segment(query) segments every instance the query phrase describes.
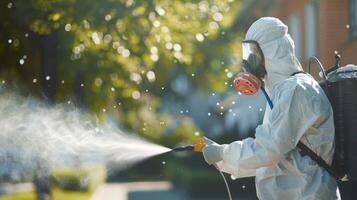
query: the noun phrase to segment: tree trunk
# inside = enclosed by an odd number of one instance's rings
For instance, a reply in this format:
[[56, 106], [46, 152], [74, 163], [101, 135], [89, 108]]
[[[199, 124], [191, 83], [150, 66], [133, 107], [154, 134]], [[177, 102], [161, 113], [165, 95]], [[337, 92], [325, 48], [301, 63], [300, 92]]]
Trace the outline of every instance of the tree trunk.
[[49, 103], [53, 103], [55, 99], [56, 89], [56, 64], [57, 44], [57, 40], [58, 36], [57, 32], [52, 32], [52, 33], [48, 35], [40, 36], [39, 40], [40, 44], [41, 59], [42, 81], [43, 93], [48, 102]]
[[[55, 99], [56, 89], [56, 66], [57, 42], [58, 36], [57, 32], [53, 32], [48, 35], [39, 36], [38, 39], [41, 57], [41, 70], [42, 72], [41, 77], [43, 92], [45, 98], [49, 104], [53, 104]], [[45, 162], [39, 162], [39, 166], [38, 170], [40, 170], [35, 177], [34, 183], [36, 190], [37, 196], [37, 200], [47, 200], [51, 199], [51, 191], [50, 172], [48, 171], [48, 167]]]

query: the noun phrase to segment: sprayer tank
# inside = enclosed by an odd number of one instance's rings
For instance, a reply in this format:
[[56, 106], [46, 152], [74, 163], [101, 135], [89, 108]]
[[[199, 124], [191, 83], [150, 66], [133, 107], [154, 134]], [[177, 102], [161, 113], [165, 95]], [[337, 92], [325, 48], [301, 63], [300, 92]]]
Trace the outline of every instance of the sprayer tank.
[[334, 163], [341, 166], [338, 167], [344, 168], [350, 180], [357, 180], [357, 66], [353, 65], [347, 65], [336, 70], [328, 74], [324, 89], [329, 99], [333, 109], [334, 115], [335, 130], [336, 152], [339, 152], [339, 155], [334, 155], [342, 157], [339, 160], [345, 161], [340, 163]]

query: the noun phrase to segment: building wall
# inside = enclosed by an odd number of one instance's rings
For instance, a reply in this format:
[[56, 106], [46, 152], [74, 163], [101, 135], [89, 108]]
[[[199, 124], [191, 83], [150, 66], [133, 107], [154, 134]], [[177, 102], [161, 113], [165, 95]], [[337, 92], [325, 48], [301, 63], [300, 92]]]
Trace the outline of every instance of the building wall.
[[349, 23], [349, 0], [330, 0], [328, 1], [320, 1], [320, 13], [319, 18], [320, 26], [319, 24], [320, 34], [320, 44], [321, 58], [325, 63], [329, 65], [333, 65], [334, 61], [333, 54], [336, 49], [341, 55], [343, 64], [353, 63], [357, 65], [357, 38], [350, 38], [350, 30], [346, 27]]
[[[289, 17], [295, 14], [300, 18], [300, 26], [301, 30], [300, 35], [300, 49], [301, 47], [300, 56], [300, 60], [305, 69], [307, 65], [306, 48], [306, 39], [307, 39], [305, 27], [306, 19], [305, 11], [307, 3], [316, 2], [316, 11], [317, 21], [316, 36], [317, 52], [316, 56], [320, 59], [324, 66], [328, 68], [335, 63], [334, 52], [337, 51], [342, 55], [342, 65], [351, 63], [353, 64], [357, 64], [357, 38], [352, 38], [348, 26], [350, 22], [349, 15], [349, 0], [301, 0], [297, 1], [285, 0], [276, 0], [274, 6], [268, 14], [279, 18], [285, 23], [289, 25]], [[313, 69], [315, 76], [318, 69], [315, 65]]]

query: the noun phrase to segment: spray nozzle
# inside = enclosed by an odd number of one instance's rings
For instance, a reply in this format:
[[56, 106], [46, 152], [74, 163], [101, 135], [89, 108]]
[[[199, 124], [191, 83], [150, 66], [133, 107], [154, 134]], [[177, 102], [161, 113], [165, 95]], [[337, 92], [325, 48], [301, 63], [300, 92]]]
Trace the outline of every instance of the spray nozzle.
[[180, 146], [173, 149], [171, 150], [176, 152], [185, 151], [193, 151], [194, 149], [194, 145], [189, 145], [185, 146]]
[[176, 152], [185, 151], [189, 151], [202, 152], [202, 150], [206, 145], [206, 144], [203, 137], [199, 138], [195, 143], [195, 144], [192, 145], [180, 146], [173, 149], [171, 150]]

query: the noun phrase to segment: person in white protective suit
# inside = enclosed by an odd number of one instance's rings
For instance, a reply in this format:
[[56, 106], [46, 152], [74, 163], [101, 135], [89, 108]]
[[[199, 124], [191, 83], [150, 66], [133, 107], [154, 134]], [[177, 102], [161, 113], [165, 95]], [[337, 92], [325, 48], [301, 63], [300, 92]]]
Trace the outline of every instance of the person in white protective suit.
[[253, 23], [246, 34], [245, 41], [255, 41], [260, 47], [263, 54], [266, 73], [263, 80], [274, 107], [270, 110], [267, 106], [263, 123], [255, 129], [255, 138], [248, 138], [228, 144], [220, 145], [210, 140], [205, 138], [207, 146], [203, 149], [204, 158], [208, 164], [215, 164], [222, 171], [230, 174], [235, 178], [255, 176], [257, 195], [259, 199], [268, 200], [292, 200], [319, 199], [324, 200], [339, 199], [339, 193], [335, 179], [307, 155], [303, 156], [296, 146], [299, 140], [307, 146], [323, 159], [326, 163], [331, 164], [334, 151], [334, 129], [333, 114], [331, 106], [321, 87], [311, 76], [305, 73], [292, 74], [303, 71], [301, 66], [294, 54], [294, 44], [288, 32], [288, 27], [278, 19], [271, 17], [264, 17]]

